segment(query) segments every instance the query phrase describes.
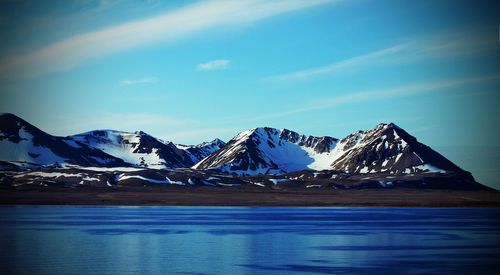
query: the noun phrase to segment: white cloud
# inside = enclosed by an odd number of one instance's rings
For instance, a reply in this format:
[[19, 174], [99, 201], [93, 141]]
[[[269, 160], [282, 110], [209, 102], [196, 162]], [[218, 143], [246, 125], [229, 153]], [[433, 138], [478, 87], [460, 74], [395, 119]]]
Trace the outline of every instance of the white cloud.
[[148, 78], [144, 78], [136, 80], [124, 80], [119, 83], [122, 85], [128, 85], [141, 84], [152, 83], [156, 83], [159, 79], [156, 77], [152, 77]]
[[496, 43], [492, 43], [490, 38], [483, 34], [472, 34], [468, 31], [465, 38], [455, 34], [446, 36], [442, 33], [439, 35], [435, 34], [424, 37], [413, 37], [406, 42], [382, 49], [361, 55], [338, 61], [328, 65], [314, 68], [307, 69], [269, 77], [265, 79], [283, 81], [305, 79], [319, 75], [332, 75], [336, 73], [363, 69], [371, 66], [382, 65], [391, 65], [405, 63], [409, 63], [425, 59], [447, 58], [451, 57], [464, 56], [481, 52], [486, 52], [490, 50], [496, 50]]
[[397, 45], [387, 48], [370, 53], [354, 57], [331, 64], [326, 66], [309, 69], [281, 75], [270, 77], [267, 79], [285, 80], [307, 78], [316, 75], [331, 73], [351, 67], [362, 65], [365, 66], [379, 61], [378, 58], [393, 54], [407, 49], [409, 45], [405, 44]]
[[81, 6], [88, 8], [88, 12], [98, 12], [106, 10], [111, 8], [114, 7], [122, 2], [122, 0], [76, 0], [75, 3]]
[[210, 61], [206, 63], [202, 63], [197, 65], [197, 68], [200, 70], [207, 70], [226, 69], [228, 66], [230, 61], [229, 60], [219, 59], [221, 60], [216, 60]]
[[334, 1], [329, 0], [241, 0], [239, 1], [207, 1], [193, 4], [177, 10], [152, 18], [126, 23], [92, 32], [85, 33], [51, 44], [46, 47], [25, 55], [13, 57], [0, 62], [0, 76], [9, 78], [27, 78], [54, 72], [65, 71], [93, 59], [109, 54], [141, 46], [159, 43], [166, 43], [205, 30], [223, 26], [234, 26], [238, 24], [245, 24], [280, 14]]
[[371, 100], [379, 100], [388, 98], [401, 97], [427, 93], [443, 89], [476, 83], [494, 80], [498, 80], [497, 76], [482, 76], [484, 77], [469, 78], [445, 81], [425, 83], [421, 84], [407, 85], [399, 87], [386, 89], [364, 91], [328, 98], [324, 98], [313, 102], [308, 106], [287, 111], [268, 114], [248, 119], [246, 121], [257, 121], [270, 118], [281, 117], [304, 112], [331, 108], [343, 104], [347, 104], [361, 102]]
[[400, 97], [426, 93], [447, 88], [465, 85], [480, 82], [495, 80], [497, 76], [484, 76], [482, 77], [468, 78], [444, 81], [425, 83], [420, 84], [408, 85], [390, 89], [384, 89], [367, 91], [345, 95], [328, 99], [324, 99], [316, 104], [315, 108], [327, 108], [344, 103], [349, 103], [370, 100], [375, 100], [393, 97]]

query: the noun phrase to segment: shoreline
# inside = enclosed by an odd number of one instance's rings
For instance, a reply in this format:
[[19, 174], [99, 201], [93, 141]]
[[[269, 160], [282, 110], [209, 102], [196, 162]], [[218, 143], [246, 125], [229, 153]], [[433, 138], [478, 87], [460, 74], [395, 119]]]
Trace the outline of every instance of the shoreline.
[[155, 205], [116, 204], [0, 204], [0, 207], [28, 207], [32, 206], [39, 207], [196, 207], [219, 208], [258, 208], [262, 207], [269, 208], [389, 208], [387, 209], [396, 208], [405, 208], [428, 209], [486, 209], [484, 208], [493, 209], [500, 208], [500, 206], [396, 206], [390, 206], [380, 205], [374, 206], [352, 205], [354, 206], [347, 205], [335, 206], [337, 205], [325, 206], [305, 206], [283, 205], [282, 206], [276, 205], [269, 206], [267, 205]]
[[304, 191], [276, 190], [242, 190], [226, 188], [196, 188], [196, 190], [187, 188], [134, 188], [120, 189], [86, 188], [81, 189], [57, 187], [44, 188], [39, 186], [26, 189], [6, 188], [0, 189], [0, 205], [90, 205], [98, 206], [102, 205], [131, 206], [206, 206], [291, 207], [417, 207], [421, 208], [430, 207], [451, 207], [455, 208], [474, 207], [500, 207], [500, 191], [439, 190], [421, 189], [368, 189], [346, 190], [308, 190]]

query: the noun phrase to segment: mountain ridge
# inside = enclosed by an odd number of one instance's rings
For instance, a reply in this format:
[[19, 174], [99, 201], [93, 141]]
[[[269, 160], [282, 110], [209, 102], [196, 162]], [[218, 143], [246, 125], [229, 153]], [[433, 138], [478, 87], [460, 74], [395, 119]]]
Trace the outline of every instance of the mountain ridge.
[[34, 185], [49, 186], [130, 187], [158, 185], [225, 187], [252, 190], [259, 188], [293, 190], [316, 188], [331, 189], [398, 188], [450, 189], [472, 190], [489, 188], [476, 182], [473, 176], [415, 138], [394, 123], [382, 123], [367, 131], [357, 131], [341, 139], [328, 136], [319, 137], [301, 134], [284, 128], [258, 127], [241, 132], [226, 143], [218, 138], [198, 145], [184, 145], [156, 138], [142, 131], [128, 132], [113, 130], [95, 130], [65, 137], [52, 136], [12, 114], [0, 115], [0, 182], [12, 186]]
[[[245, 175], [276, 173], [286, 173], [304, 169], [317, 170], [338, 170], [353, 173], [380, 173], [387, 172], [393, 174], [428, 172], [441, 172], [452, 171], [467, 175], [468, 172], [463, 170], [429, 147], [423, 144], [394, 123], [380, 123], [372, 129], [365, 131], [358, 131], [341, 139], [326, 136], [320, 137], [302, 135], [287, 129], [278, 129], [266, 127], [258, 127], [240, 133], [228, 142], [226, 146], [193, 166], [196, 169], [214, 169], [223, 172]], [[292, 164], [286, 161], [291, 159], [295, 160]]]
[[158, 139], [142, 131], [128, 132], [116, 130], [94, 130], [64, 137], [50, 135], [14, 114], [4, 113], [0, 117], [0, 160], [27, 162], [42, 165], [69, 163], [84, 166], [103, 166], [107, 167], [134, 166], [157, 168], [182, 168], [191, 166], [224, 144], [220, 139], [214, 144], [207, 142], [198, 145], [188, 146], [189, 150], [177, 147], [173, 142]]
[[[7, 113], [0, 116], [0, 125], [1, 129], [0, 144], [0, 158], [3, 160], [32, 162], [39, 164], [53, 164], [63, 162], [68, 158], [83, 165], [108, 166], [128, 166], [126, 163], [103, 152], [84, 145], [79, 149], [67, 144], [64, 137], [58, 137], [50, 135], [22, 119], [12, 114]], [[11, 146], [14, 144], [18, 146]]]
[[[303, 170], [337, 170], [349, 173], [387, 173], [392, 174], [454, 171], [465, 175], [468, 173], [429, 147], [423, 144], [394, 123], [381, 123], [366, 131], [360, 130], [341, 139], [328, 136], [319, 137], [301, 134], [285, 128], [258, 127], [241, 132], [226, 143], [217, 138], [197, 145], [184, 145], [158, 139], [142, 131], [130, 132], [115, 130], [95, 130], [65, 137], [59, 137], [50, 135], [12, 114], [2, 114], [0, 118], [0, 143], [2, 150], [0, 161], [25, 161], [44, 165], [49, 164], [51, 158], [60, 164], [62, 162], [84, 166], [128, 166], [160, 169], [169, 168], [178, 168], [209, 169], [242, 175], [271, 174], [280, 174]], [[32, 136], [27, 138], [25, 131], [29, 132]], [[22, 147], [19, 143], [31, 145]], [[50, 156], [44, 158], [43, 152]], [[16, 150], [6, 150], [10, 147]]]

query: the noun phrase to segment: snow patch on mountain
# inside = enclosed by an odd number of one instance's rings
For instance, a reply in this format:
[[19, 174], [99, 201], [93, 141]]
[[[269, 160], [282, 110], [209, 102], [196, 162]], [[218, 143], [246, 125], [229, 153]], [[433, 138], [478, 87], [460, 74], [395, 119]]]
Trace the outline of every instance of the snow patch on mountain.
[[392, 124], [380, 124], [368, 131], [358, 131], [340, 140], [329, 137], [318, 137], [301, 135], [287, 129], [261, 128], [256, 128], [242, 132], [235, 137], [223, 148], [193, 166], [197, 169], [214, 169], [223, 172], [241, 175], [270, 174], [279, 174], [301, 170], [338, 170], [353, 173], [378, 173], [382, 172], [401, 173], [412, 173], [430, 171], [445, 171], [442, 165], [455, 170], [460, 169], [431, 149], [423, 145], [399, 127]]
[[300, 135], [292, 131], [285, 129], [280, 130], [272, 128], [265, 127], [263, 128], [256, 128], [242, 132], [235, 137], [222, 149], [216, 153], [196, 164], [193, 168], [201, 169], [216, 168], [221, 171], [238, 174], [277, 174], [306, 169], [326, 169], [330, 163], [326, 160], [330, 151], [335, 145], [336, 139], [328, 137], [316, 138], [316, 137]]
[[48, 164], [59, 163], [63, 163], [67, 160], [57, 155], [50, 149], [42, 146], [38, 146], [34, 144], [33, 139], [33, 135], [25, 130], [24, 126], [20, 128], [19, 133], [20, 140], [16, 143], [5, 137], [7, 135], [3, 135], [4, 139], [0, 139], [0, 160], [19, 161], [30, 162], [44, 165]]
[[189, 145], [175, 144], [176, 147], [180, 149], [186, 151], [189, 156], [193, 162], [193, 163], [197, 163], [211, 154], [219, 150], [225, 146], [227, 144], [222, 141], [223, 140], [217, 139], [215, 139], [209, 142], [204, 142], [200, 144], [196, 145]]
[[141, 146], [141, 133], [130, 133], [111, 130], [103, 130], [101, 131], [93, 131], [72, 136], [73, 142], [77, 141], [86, 144], [91, 147], [98, 149], [108, 154], [123, 160], [128, 163], [138, 166], [145, 166], [151, 168], [166, 168], [164, 161], [158, 156], [158, 148], [152, 148], [150, 153], [143, 153], [137, 152], [138, 146]]
[[[98, 130], [67, 137], [51, 136], [12, 114], [2, 114], [0, 118], [0, 159], [5, 167], [13, 166], [20, 170], [39, 166], [40, 169], [62, 167], [84, 167], [96, 171], [126, 171], [130, 169], [157, 168], [155, 169], [177, 168], [213, 169], [221, 172], [242, 175], [269, 174], [281, 174], [301, 170], [335, 170], [350, 173], [384, 173], [393, 174], [446, 173], [450, 171], [467, 173], [451, 162], [394, 124], [380, 124], [368, 131], [358, 131], [340, 140], [327, 136], [319, 137], [303, 135], [289, 130], [261, 127], [241, 132], [226, 144], [218, 139], [197, 145], [181, 145], [155, 138], [141, 131], [133, 133], [110, 130]], [[172, 181], [173, 185], [186, 183]], [[122, 168], [130, 165], [136, 168]]]
[[119, 177], [119, 181], [122, 181], [128, 179], [141, 179], [141, 180], [150, 182], [155, 183], [159, 183], [168, 184], [171, 182], [167, 180], [157, 180], [137, 175], [127, 175], [125, 176]]

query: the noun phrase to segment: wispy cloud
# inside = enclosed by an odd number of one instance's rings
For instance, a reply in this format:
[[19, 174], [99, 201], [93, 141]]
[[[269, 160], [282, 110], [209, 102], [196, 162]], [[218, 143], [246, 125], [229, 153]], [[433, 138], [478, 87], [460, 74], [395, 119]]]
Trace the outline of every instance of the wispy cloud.
[[481, 77], [469, 78], [417, 84], [385, 89], [361, 91], [335, 97], [320, 99], [311, 103], [309, 106], [304, 107], [281, 112], [273, 113], [247, 119], [247, 121], [257, 121], [270, 118], [283, 117], [294, 114], [299, 113], [330, 108], [344, 104], [348, 104], [372, 100], [379, 100], [383, 99], [408, 96], [427, 93], [453, 87], [488, 81], [497, 80], [497, 76], [483, 76]]
[[209, 70], [226, 69], [228, 66], [230, 61], [229, 60], [219, 59], [221, 60], [216, 60], [210, 61], [206, 63], [202, 63], [197, 65], [198, 70]]
[[123, 0], [76, 0], [75, 3], [82, 6], [89, 8], [88, 12], [98, 12], [109, 9], [119, 4]]
[[238, 24], [246, 24], [266, 18], [288, 12], [335, 1], [336, 0], [269, 0], [265, 1], [255, 0], [242, 0], [240, 1], [209, 1], [198, 3], [152, 18], [126, 23], [92, 32], [85, 33], [51, 44], [46, 47], [25, 55], [14, 57], [0, 62], [0, 76], [11, 78], [26, 78], [41, 75], [48, 73], [67, 70], [90, 60], [109, 54], [141, 46], [159, 43], [166, 43], [205, 30], [226, 25], [234, 26]]
[[126, 80], [120, 81], [120, 85], [130, 85], [139, 84], [156, 83], [159, 79], [156, 77], [148, 77], [150, 78], [145, 78], [134, 80]]
[[426, 131], [432, 129], [436, 127], [436, 125], [427, 125], [420, 127], [410, 130], [409, 131], [409, 132], [414, 133]]
[[388, 47], [345, 59], [323, 66], [268, 77], [264, 79], [283, 81], [305, 79], [320, 75], [333, 75], [336, 73], [364, 69], [368, 67], [375, 66], [389, 65], [410, 63], [420, 60], [424, 60], [453, 57], [473, 54], [482, 51], [486, 51], [496, 46], [496, 43], [491, 43], [490, 38], [483, 34], [469, 34], [473, 31], [468, 31], [466, 39], [456, 34], [443, 37], [445, 35], [430, 35], [427, 37], [412, 37], [405, 42]]
[[469, 92], [458, 94], [449, 95], [448, 97], [451, 98], [455, 98], [472, 97], [479, 97], [490, 94], [490, 92], [488, 91], [471, 91], [473, 92]]
[[408, 44], [401, 44], [366, 54], [354, 57], [330, 64], [326, 66], [309, 69], [281, 75], [270, 77], [267, 79], [285, 80], [307, 78], [316, 75], [331, 73], [355, 66], [372, 64], [378, 61], [380, 57], [383, 57], [408, 49]]

